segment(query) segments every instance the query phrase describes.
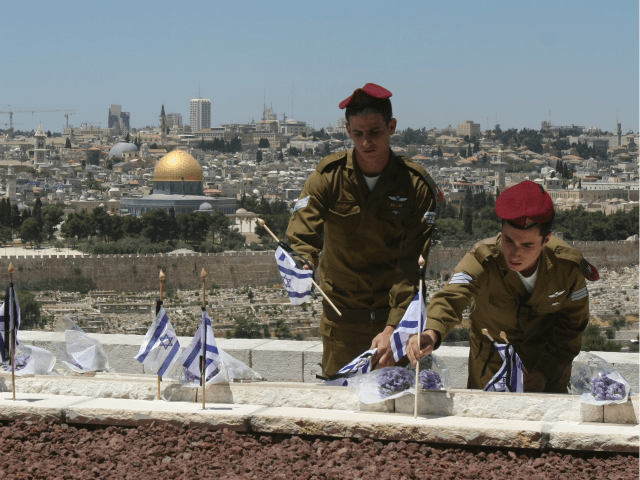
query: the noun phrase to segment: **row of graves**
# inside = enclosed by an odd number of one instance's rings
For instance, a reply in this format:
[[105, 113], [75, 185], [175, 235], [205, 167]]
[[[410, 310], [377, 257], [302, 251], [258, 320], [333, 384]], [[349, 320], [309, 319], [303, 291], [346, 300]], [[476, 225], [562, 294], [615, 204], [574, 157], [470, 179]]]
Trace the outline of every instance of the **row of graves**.
[[[161, 401], [161, 380], [178, 381], [183, 388], [202, 388], [202, 404], [205, 409], [205, 386], [238, 381], [261, 381], [262, 375], [217, 347], [206, 300], [206, 271], [202, 269], [201, 321], [196, 333], [185, 348], [181, 345], [163, 305], [165, 273], [160, 271], [160, 296], [156, 303], [155, 316], [148, 329], [138, 354], [133, 358], [159, 379], [157, 399]], [[412, 394], [416, 397], [413, 413], [417, 418], [419, 392], [425, 390], [449, 390], [451, 385], [449, 370], [434, 353], [422, 358], [415, 366], [374, 368], [375, 348], [364, 352], [331, 377], [320, 377], [325, 385], [348, 387], [362, 404], [374, 404]], [[16, 400], [15, 375], [54, 375], [55, 355], [46, 349], [19, 343], [20, 310], [13, 283], [13, 266], [9, 265], [10, 285], [6, 293], [5, 302], [0, 308], [0, 348], [5, 369], [11, 372], [13, 399]], [[603, 359], [593, 354], [582, 352], [574, 361], [574, 374], [571, 379], [571, 392], [580, 396], [581, 402], [593, 405], [619, 404], [626, 403], [629, 397], [635, 395], [622, 375]], [[65, 317], [57, 320], [53, 330], [64, 334], [64, 341], [53, 343], [68, 374], [89, 375], [110, 370], [107, 357], [99, 341], [91, 337], [69, 318]], [[279, 244], [275, 257], [291, 305], [299, 305], [311, 301], [317, 291], [322, 292], [314, 280], [313, 268], [305, 267], [305, 260], [272, 234]], [[391, 346], [396, 363], [406, 355], [408, 342], [426, 328], [425, 287], [425, 261], [421, 256], [419, 266], [420, 277], [413, 300], [391, 338]], [[502, 331], [496, 335], [501, 341], [494, 339], [491, 332], [483, 331], [503, 361], [502, 367], [485, 387], [484, 391], [522, 393], [524, 368], [514, 347]], [[340, 316], [340, 311], [323, 295]]]

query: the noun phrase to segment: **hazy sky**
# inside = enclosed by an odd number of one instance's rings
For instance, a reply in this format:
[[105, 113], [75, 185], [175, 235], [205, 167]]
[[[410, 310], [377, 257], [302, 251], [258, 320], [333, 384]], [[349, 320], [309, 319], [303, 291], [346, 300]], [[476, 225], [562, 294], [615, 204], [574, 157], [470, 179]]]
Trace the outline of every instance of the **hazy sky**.
[[[342, 113], [337, 104], [368, 81], [380, 84], [393, 92], [393, 105], [399, 128], [444, 127], [472, 119], [484, 129], [498, 121], [503, 128], [540, 128], [540, 121], [550, 119], [554, 125], [576, 124], [614, 131], [617, 114], [624, 132], [639, 130], [639, 0], [601, 1], [424, 1], [222, 1], [33, 1], [0, 1], [0, 111], [15, 110], [74, 109], [69, 123], [100, 122], [106, 127], [109, 105], [118, 104], [131, 114], [131, 126], [157, 125], [162, 102], [167, 112], [182, 113], [185, 124], [189, 122], [189, 100], [199, 95], [212, 101], [212, 125], [261, 119], [264, 96], [281, 119], [282, 113], [317, 127], [334, 125]], [[30, 129], [41, 121], [45, 130], [60, 131], [65, 119], [62, 113], [15, 113], [16, 129]], [[9, 122], [9, 116], [0, 113], [0, 123]]]

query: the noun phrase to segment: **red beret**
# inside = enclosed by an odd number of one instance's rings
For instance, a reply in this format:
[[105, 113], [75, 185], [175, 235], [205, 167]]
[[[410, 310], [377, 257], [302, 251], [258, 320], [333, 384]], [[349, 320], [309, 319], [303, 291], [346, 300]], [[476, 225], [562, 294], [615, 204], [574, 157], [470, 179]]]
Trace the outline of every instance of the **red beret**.
[[541, 185], [531, 181], [524, 181], [503, 191], [495, 202], [495, 213], [501, 218], [521, 227], [526, 228], [539, 224], [545, 223], [552, 219], [554, 214], [554, 209], [553, 202], [550, 196]]
[[386, 99], [391, 97], [392, 93], [386, 89], [378, 85], [371, 83], [367, 83], [363, 88], [359, 88], [354, 91], [353, 94], [339, 104], [339, 109], [350, 108], [363, 108], [369, 105], [372, 105]]

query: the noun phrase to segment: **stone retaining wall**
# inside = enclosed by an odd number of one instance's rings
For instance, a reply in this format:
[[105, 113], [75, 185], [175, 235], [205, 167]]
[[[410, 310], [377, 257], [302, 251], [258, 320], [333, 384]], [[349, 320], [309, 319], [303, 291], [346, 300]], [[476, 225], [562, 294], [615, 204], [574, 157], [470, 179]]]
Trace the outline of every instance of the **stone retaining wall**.
[[[166, 288], [201, 288], [200, 272], [203, 267], [207, 270], [210, 282], [224, 288], [249, 286], [256, 287], [281, 282], [272, 252], [251, 252], [247, 251], [215, 254], [169, 255], [93, 255], [60, 257], [52, 256], [11, 256], [0, 259], [0, 270], [5, 272], [10, 262], [15, 266], [14, 281], [18, 288], [33, 290], [63, 290], [76, 291], [81, 289], [130, 291], [153, 290], [158, 289], [158, 275], [160, 268], [164, 268], [166, 275]], [[638, 242], [568, 242], [582, 252], [585, 257], [598, 268], [614, 269], [638, 264], [639, 254]], [[441, 271], [451, 271], [466, 253], [466, 248], [447, 248], [438, 247], [431, 249], [426, 270], [429, 278], [436, 278]], [[0, 289], [5, 290], [7, 280], [3, 274]]]

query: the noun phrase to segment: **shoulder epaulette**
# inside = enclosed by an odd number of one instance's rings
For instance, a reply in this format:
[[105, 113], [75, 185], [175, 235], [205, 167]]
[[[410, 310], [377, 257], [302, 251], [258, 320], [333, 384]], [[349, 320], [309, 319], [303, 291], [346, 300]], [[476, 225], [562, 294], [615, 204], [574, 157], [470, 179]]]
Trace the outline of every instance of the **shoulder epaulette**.
[[496, 244], [496, 236], [491, 238], [485, 239], [478, 242], [474, 245], [471, 251], [480, 264], [481, 263], [491, 256], [495, 256], [499, 254], [500, 250]]
[[576, 250], [571, 247], [562, 240], [552, 235], [546, 247], [552, 250], [556, 257], [576, 263], [579, 267], [584, 277], [590, 281], [597, 281], [599, 278], [599, 273], [596, 267], [589, 263], [578, 250]]
[[445, 202], [444, 197], [442, 192], [436, 183], [430, 175], [426, 171], [422, 166], [412, 161], [406, 157], [399, 157], [402, 161], [407, 167], [409, 169], [423, 178], [435, 195], [441, 202]]
[[337, 161], [342, 160], [346, 158], [348, 153], [347, 151], [340, 151], [327, 156], [322, 159], [318, 164], [316, 168], [317, 172], [321, 172], [329, 165]]

